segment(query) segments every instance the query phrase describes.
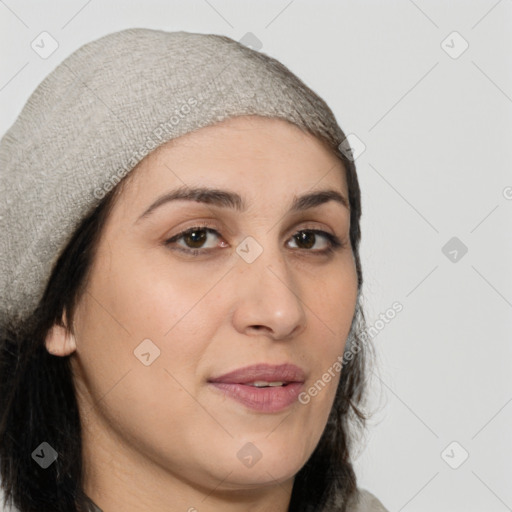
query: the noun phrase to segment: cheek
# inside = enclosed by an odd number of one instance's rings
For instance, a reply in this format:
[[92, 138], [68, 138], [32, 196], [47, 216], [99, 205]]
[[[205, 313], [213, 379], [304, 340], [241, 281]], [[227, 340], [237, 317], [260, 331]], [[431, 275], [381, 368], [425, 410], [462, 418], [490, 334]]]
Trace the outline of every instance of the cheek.
[[356, 306], [357, 294], [357, 275], [353, 266], [348, 265], [332, 269], [332, 271], [316, 275], [313, 279], [309, 279], [305, 285], [304, 304], [310, 311], [311, 321], [318, 324], [313, 330], [319, 330], [325, 334], [322, 338], [322, 356], [337, 354], [342, 349], [349, 332]]
[[342, 371], [342, 358], [355, 312], [357, 296], [357, 275], [350, 267], [346, 270], [342, 269], [332, 273], [330, 279], [325, 279], [320, 283], [321, 293], [318, 292], [318, 280], [314, 289], [309, 290], [309, 301], [306, 305], [310, 308], [310, 328], [313, 335], [308, 338], [315, 345], [312, 353], [310, 349], [308, 355], [316, 360], [315, 370], [302, 398], [301, 402], [316, 409], [316, 413], [322, 415], [326, 421], [333, 402]]
[[[192, 314], [186, 314], [199, 299], [194, 295], [178, 301], [179, 296], [164, 295], [164, 286], [156, 285], [157, 291], [148, 291], [138, 279], [140, 274], [130, 281], [137, 291], [135, 304], [129, 300], [130, 285], [125, 281], [116, 284], [117, 294], [108, 293], [101, 296], [102, 306], [90, 296], [81, 309], [81, 322], [78, 326], [80, 369], [85, 391], [84, 425], [95, 425], [93, 418], [100, 416], [105, 424], [128, 442], [134, 443], [155, 458], [166, 457], [185, 463], [188, 456], [181, 447], [185, 438], [196, 439], [205, 435], [201, 428], [216, 428], [195, 399], [197, 370], [208, 338], [202, 331], [208, 324], [197, 325]], [[123, 320], [123, 324], [115, 320], [112, 312]], [[115, 301], [117, 295], [123, 300]], [[206, 312], [198, 306], [197, 311]]]
[[189, 389], [191, 376], [195, 375], [198, 364], [210, 336], [205, 330], [216, 329], [215, 318], [201, 301], [209, 286], [202, 286], [190, 281], [184, 273], [173, 272], [161, 265], [143, 265], [133, 256], [121, 256], [117, 250], [110, 257], [98, 260], [90, 281], [88, 289], [80, 306], [80, 324], [77, 332], [79, 344], [78, 350], [84, 374], [93, 400], [98, 400], [107, 393], [112, 401], [116, 395], [122, 405], [114, 401], [110, 403], [106, 395], [102, 403], [109, 403], [109, 414], [120, 414], [128, 401], [130, 405], [123, 414], [158, 415], [158, 407], [152, 408], [150, 403], [157, 403], [168, 394], [179, 402], [183, 399], [185, 408], [191, 406], [178, 382], [182, 382]]
[[[122, 325], [131, 335], [133, 341], [152, 337], [160, 339], [169, 338], [184, 325], [192, 323], [208, 322], [208, 317], [197, 318], [196, 307], [215, 283], [210, 272], [184, 263], [179, 264], [173, 263], [171, 256], [162, 249], [149, 248], [143, 251], [138, 248], [129, 246], [122, 251], [116, 250], [110, 261], [99, 265], [96, 273], [98, 277], [94, 288], [117, 323]], [[190, 322], [190, 317], [194, 317], [194, 322]]]

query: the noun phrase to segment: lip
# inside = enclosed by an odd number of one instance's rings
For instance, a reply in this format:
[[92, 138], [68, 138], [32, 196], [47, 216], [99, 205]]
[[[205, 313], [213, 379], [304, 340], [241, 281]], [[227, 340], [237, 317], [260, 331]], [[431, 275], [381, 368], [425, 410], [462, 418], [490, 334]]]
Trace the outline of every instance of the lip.
[[[287, 363], [279, 365], [271, 365], [262, 363], [237, 369], [231, 372], [209, 379], [208, 383], [216, 390], [255, 411], [270, 413], [282, 411], [292, 405], [297, 399], [303, 387], [306, 376], [304, 371], [296, 365]], [[255, 381], [284, 382], [286, 386], [259, 388], [247, 384]]]
[[303, 383], [305, 380], [305, 372], [296, 365], [288, 363], [277, 365], [270, 365], [265, 363], [261, 363], [240, 368], [220, 376], [209, 379], [209, 382], [216, 383], [221, 383], [244, 384], [258, 380], [272, 382], [280, 381], [287, 382], [299, 382]]

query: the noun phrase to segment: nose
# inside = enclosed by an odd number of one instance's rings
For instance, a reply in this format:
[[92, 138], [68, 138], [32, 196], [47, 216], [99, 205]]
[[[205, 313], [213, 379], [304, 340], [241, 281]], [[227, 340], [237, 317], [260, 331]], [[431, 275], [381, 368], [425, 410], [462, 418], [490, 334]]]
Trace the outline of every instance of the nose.
[[241, 258], [237, 263], [237, 267], [231, 276], [235, 283], [235, 293], [236, 301], [232, 318], [233, 324], [237, 331], [246, 335], [259, 336], [263, 334], [274, 340], [284, 340], [289, 339], [297, 335], [305, 329], [306, 319], [304, 305], [300, 296], [301, 291], [296, 279], [284, 257], [277, 248], [271, 249], [267, 247], [255, 261], [248, 263]]

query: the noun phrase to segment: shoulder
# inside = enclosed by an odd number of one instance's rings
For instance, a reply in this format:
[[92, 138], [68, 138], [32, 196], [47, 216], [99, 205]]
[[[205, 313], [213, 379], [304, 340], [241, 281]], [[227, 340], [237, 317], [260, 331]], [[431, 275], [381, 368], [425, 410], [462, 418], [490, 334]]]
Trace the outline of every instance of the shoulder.
[[354, 496], [350, 501], [347, 507], [346, 512], [389, 512], [384, 506], [379, 499], [375, 497], [372, 493], [364, 489], [359, 488], [357, 492]]

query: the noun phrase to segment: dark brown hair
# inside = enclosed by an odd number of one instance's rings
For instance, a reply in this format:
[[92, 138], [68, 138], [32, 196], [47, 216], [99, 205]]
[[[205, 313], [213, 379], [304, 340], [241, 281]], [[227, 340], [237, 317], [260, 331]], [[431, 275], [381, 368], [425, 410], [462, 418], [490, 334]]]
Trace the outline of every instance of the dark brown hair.
[[[83, 480], [81, 424], [69, 357], [52, 356], [45, 348], [45, 337], [54, 324], [63, 325], [62, 317], [71, 331], [74, 310], [83, 292], [103, 227], [127, 179], [125, 177], [82, 222], [55, 265], [44, 295], [38, 307], [22, 326], [5, 326], [0, 334], [0, 469], [5, 505], [14, 505], [22, 512], [84, 512], [87, 508], [82, 486]], [[335, 504], [342, 512], [357, 489], [356, 478], [350, 458], [350, 447], [353, 434], [363, 429], [367, 418], [360, 407], [365, 397], [365, 370], [369, 345], [360, 343], [359, 332], [366, 327], [362, 307], [357, 307], [353, 320], [354, 340], [360, 349], [350, 360], [345, 360], [333, 407], [321, 439], [308, 461], [295, 477], [289, 512], [314, 512]], [[341, 154], [333, 141], [321, 138], [345, 165], [351, 211], [350, 237], [356, 263], [359, 291], [363, 283], [359, 254], [361, 205], [359, 188], [354, 163]], [[59, 457], [45, 470], [34, 462], [32, 455], [42, 442], [48, 442], [56, 451]]]

